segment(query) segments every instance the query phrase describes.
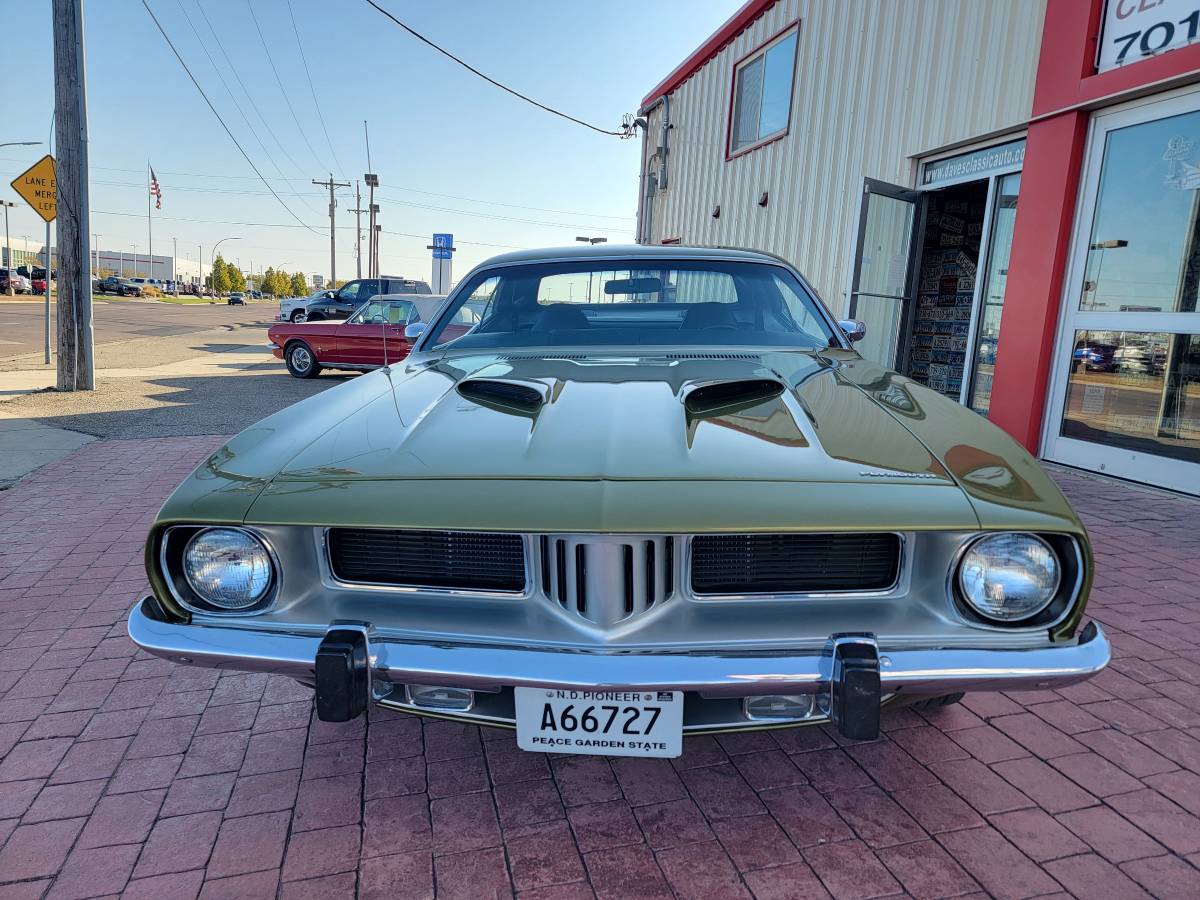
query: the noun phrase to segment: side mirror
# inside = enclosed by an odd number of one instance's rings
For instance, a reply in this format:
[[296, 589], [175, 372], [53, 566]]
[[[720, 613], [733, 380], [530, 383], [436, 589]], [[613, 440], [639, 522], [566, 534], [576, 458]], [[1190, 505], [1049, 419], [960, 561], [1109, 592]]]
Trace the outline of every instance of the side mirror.
[[839, 320], [838, 324], [847, 338], [852, 344], [861, 340], [866, 336], [866, 323], [860, 320]]
[[405, 326], [404, 333], [404, 339], [410, 343], [414, 343], [425, 332], [427, 325], [421, 322], [414, 322]]

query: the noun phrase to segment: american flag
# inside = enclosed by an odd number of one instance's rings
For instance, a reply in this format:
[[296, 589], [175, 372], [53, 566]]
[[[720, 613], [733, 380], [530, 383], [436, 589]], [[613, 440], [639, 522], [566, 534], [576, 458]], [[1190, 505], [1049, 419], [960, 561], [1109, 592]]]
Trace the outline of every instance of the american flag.
[[156, 198], [156, 208], [161, 210], [162, 190], [151, 166], [150, 171], [150, 180], [149, 193]]

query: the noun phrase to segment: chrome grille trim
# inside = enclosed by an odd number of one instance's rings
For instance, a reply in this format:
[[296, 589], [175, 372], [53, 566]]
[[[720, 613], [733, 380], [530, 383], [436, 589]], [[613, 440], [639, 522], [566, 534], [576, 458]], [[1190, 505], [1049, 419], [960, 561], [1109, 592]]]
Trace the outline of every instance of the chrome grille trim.
[[633, 619], [665, 604], [671, 597], [677, 574], [667, 569], [674, 566], [676, 535], [555, 534], [538, 536], [540, 576], [538, 580], [548, 601], [567, 613], [595, 626], [608, 627]]

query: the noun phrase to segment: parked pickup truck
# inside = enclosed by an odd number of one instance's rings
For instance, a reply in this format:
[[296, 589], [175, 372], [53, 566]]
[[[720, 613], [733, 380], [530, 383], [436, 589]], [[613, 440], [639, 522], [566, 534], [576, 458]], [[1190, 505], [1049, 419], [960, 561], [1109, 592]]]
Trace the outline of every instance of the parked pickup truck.
[[330, 290], [318, 290], [305, 297], [291, 297], [281, 298], [279, 302], [280, 307], [278, 321], [302, 322], [306, 320], [306, 311], [308, 303], [321, 299], [331, 298], [334, 292]]
[[335, 291], [326, 289], [317, 291], [305, 298], [289, 298], [280, 301], [279, 321], [303, 322], [308, 320], [345, 319], [372, 297], [387, 294], [407, 294], [430, 295], [431, 290], [427, 282], [391, 276], [381, 276], [380, 278], [358, 279], [349, 282]]

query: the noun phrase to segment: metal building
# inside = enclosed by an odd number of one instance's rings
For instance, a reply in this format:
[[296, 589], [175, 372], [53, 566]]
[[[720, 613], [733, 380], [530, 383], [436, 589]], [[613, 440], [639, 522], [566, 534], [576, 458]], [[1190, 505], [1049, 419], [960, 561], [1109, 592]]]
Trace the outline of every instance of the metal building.
[[860, 352], [987, 416], [1033, 452], [1059, 462], [1200, 495], [1200, 0], [751, 0], [644, 97], [638, 115], [643, 137], [637, 238], [644, 243], [745, 247], [773, 252], [798, 265], [838, 315], [867, 323]]

